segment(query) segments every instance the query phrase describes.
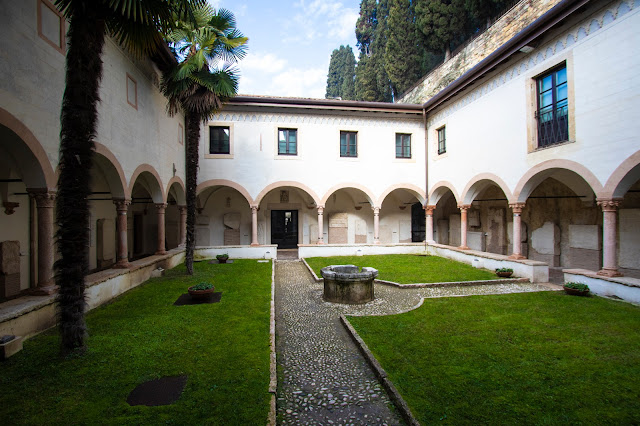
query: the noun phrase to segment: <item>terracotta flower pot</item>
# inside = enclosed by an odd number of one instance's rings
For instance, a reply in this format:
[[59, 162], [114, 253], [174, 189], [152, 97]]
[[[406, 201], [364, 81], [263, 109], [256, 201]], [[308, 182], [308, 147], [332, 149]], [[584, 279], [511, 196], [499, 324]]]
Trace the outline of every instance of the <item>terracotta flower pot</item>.
[[566, 294], [580, 296], [587, 296], [591, 293], [588, 289], [586, 290], [581, 290], [564, 286], [563, 285], [563, 290], [564, 288]]
[[208, 298], [215, 292], [215, 288], [213, 286], [211, 289], [201, 290], [193, 290], [192, 287], [188, 287], [188, 292], [193, 299], [204, 299]]

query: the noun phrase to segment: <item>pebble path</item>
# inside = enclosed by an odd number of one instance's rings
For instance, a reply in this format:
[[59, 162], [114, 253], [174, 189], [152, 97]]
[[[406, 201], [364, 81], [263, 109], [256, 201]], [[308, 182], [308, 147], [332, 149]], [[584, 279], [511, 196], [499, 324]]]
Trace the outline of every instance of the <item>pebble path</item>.
[[363, 315], [381, 315], [402, 312], [415, 307], [423, 297], [439, 297], [551, 290], [547, 287], [536, 284], [516, 284], [404, 289], [375, 283], [375, 300], [364, 305], [347, 305], [328, 303], [322, 300], [323, 284], [315, 282], [302, 262], [295, 260], [278, 260], [275, 266], [276, 345], [278, 369], [277, 416], [279, 425], [397, 425], [403, 423], [384, 390], [340, 322], [340, 314]]

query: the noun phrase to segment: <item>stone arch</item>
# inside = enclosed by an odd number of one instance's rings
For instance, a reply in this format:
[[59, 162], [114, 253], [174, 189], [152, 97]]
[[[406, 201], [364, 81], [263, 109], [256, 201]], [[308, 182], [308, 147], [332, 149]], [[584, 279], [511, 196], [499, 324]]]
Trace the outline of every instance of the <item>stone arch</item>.
[[129, 183], [128, 192], [131, 196], [134, 186], [139, 179], [142, 179], [141, 185], [143, 184], [151, 196], [154, 203], [165, 203], [166, 197], [162, 184], [162, 181], [157, 171], [153, 167], [148, 164], [140, 164], [133, 173]]
[[377, 202], [380, 207], [385, 199], [389, 194], [395, 190], [400, 189], [406, 190], [414, 195], [423, 206], [426, 202], [426, 194], [424, 190], [416, 185], [408, 183], [403, 184], [396, 184], [391, 186], [384, 191], [378, 198]]
[[176, 198], [176, 202], [180, 205], [186, 205], [186, 200], [185, 187], [183, 182], [181, 178], [177, 176], [173, 176], [170, 180], [167, 185], [166, 192], [167, 200], [169, 195], [169, 194], [172, 189], [174, 190], [174, 195]]
[[280, 181], [271, 184], [265, 187], [258, 195], [255, 200], [255, 205], [259, 205], [264, 197], [271, 191], [279, 187], [292, 187], [297, 188], [307, 193], [313, 200], [317, 205], [322, 205], [325, 203], [319, 203], [319, 198], [313, 190], [307, 186], [301, 183], [294, 181]]
[[377, 199], [369, 189], [362, 185], [355, 183], [342, 183], [334, 186], [327, 191], [319, 204], [320, 205], [325, 206], [327, 201], [331, 195], [337, 191], [343, 189], [356, 189], [364, 193], [372, 207], [381, 207], [377, 204]]
[[622, 198], [632, 185], [640, 179], [640, 151], [637, 151], [620, 164], [608, 179], [602, 192], [602, 193], [597, 194], [598, 198], [607, 199], [613, 199]]
[[454, 185], [447, 181], [440, 181], [435, 184], [429, 195], [428, 202], [429, 205], [436, 205], [442, 196], [449, 190], [453, 195], [457, 203], [459, 203], [460, 199], [459, 195], [455, 189]]
[[[4, 145], [0, 145], [0, 152], [2, 152], [4, 157], [14, 160], [22, 172], [25, 185], [30, 188], [56, 188], [56, 175], [44, 149], [41, 144], [35, 136], [20, 120], [4, 109], [0, 107], [0, 135], [2, 135], [2, 140], [7, 140], [11, 148], [5, 150]], [[11, 143], [16, 142], [20, 141], [20, 143]]]
[[227, 186], [232, 188], [236, 190], [245, 197], [250, 206], [256, 204], [253, 200], [248, 191], [241, 185], [237, 183], [230, 180], [222, 179], [211, 179], [213, 180], [208, 180], [197, 185], [196, 192], [197, 195], [201, 194], [205, 190], [210, 187], [217, 186]]
[[130, 192], [127, 186], [123, 169], [117, 159], [107, 147], [97, 142], [95, 144], [95, 151], [97, 155], [94, 156], [94, 165], [99, 168], [107, 181], [113, 198], [118, 198], [122, 199], [126, 198], [130, 198]]
[[498, 186], [504, 194], [508, 203], [513, 202], [513, 195], [504, 181], [499, 177], [491, 173], [483, 173], [473, 177], [469, 182], [463, 191], [461, 197], [461, 204], [466, 205], [470, 204], [483, 190], [492, 185]]
[[[584, 187], [583, 182], [594, 194], [599, 194], [603, 192], [603, 188], [601, 184], [594, 174], [581, 164], [574, 161], [562, 159], [553, 159], [538, 164], [527, 171], [517, 184], [513, 194], [513, 199], [518, 202], [525, 202], [534, 190], [541, 182], [550, 177], [557, 175], [566, 178], [563, 182], [566, 185], [578, 195]], [[572, 175], [582, 179], [571, 179]]]

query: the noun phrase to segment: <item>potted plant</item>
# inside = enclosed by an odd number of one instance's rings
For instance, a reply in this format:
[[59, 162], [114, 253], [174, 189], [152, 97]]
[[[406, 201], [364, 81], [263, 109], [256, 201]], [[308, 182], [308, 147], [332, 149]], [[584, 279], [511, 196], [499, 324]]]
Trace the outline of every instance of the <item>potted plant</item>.
[[202, 282], [196, 285], [195, 285], [188, 288], [188, 292], [193, 299], [205, 299], [209, 297], [213, 294], [215, 290], [214, 286], [210, 283], [206, 282]]
[[582, 296], [587, 296], [591, 293], [588, 285], [582, 283], [572, 282], [568, 282], [563, 285], [566, 294]]
[[496, 274], [500, 277], [508, 278], [509, 276], [510, 278], [513, 273], [513, 269], [509, 268], [496, 268], [495, 270]]
[[216, 255], [216, 259], [217, 259], [219, 263], [226, 263], [229, 257], [227, 253], [223, 253], [225, 254], [220, 254]]

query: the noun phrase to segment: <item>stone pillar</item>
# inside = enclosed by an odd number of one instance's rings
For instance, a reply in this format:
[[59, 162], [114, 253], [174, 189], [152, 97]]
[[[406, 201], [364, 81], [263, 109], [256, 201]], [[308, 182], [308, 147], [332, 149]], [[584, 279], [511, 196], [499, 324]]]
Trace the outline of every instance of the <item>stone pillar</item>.
[[156, 206], [158, 213], [158, 218], [157, 241], [157, 248], [156, 255], [162, 255], [166, 254], [165, 245], [165, 212], [167, 205], [166, 203], [158, 203], [154, 205]]
[[185, 206], [178, 206], [178, 209], [180, 214], [179, 237], [179, 247], [185, 247], [186, 245], [186, 225], [187, 211], [187, 207]]
[[324, 244], [323, 235], [323, 215], [324, 207], [322, 206], [317, 206], [318, 218], [318, 237], [317, 244], [320, 245]]
[[467, 246], [467, 210], [472, 206], [468, 205], [460, 205], [459, 207], [461, 214], [461, 244], [458, 248], [463, 250], [467, 250], [471, 249]]
[[428, 205], [424, 207], [425, 211], [426, 221], [426, 231], [425, 240], [428, 242], [434, 243], [435, 241], [433, 237], [433, 213], [436, 207], [435, 205]]
[[525, 203], [513, 203], [509, 205], [513, 212], [513, 235], [512, 239], [513, 253], [508, 257], [511, 259], [525, 259], [526, 257], [522, 255], [521, 251], [521, 215], [522, 211], [525, 206]]
[[618, 270], [617, 253], [617, 243], [616, 234], [617, 226], [616, 222], [617, 218], [617, 210], [621, 203], [619, 200], [598, 200], [597, 204], [601, 206], [603, 213], [603, 268], [597, 274], [610, 277], [623, 276]]
[[46, 190], [31, 190], [30, 192], [36, 201], [37, 215], [38, 262], [38, 280], [37, 285], [32, 291], [33, 294], [46, 295], [55, 293], [57, 290], [53, 277], [54, 250], [53, 227], [53, 210], [55, 203], [55, 192]]
[[116, 223], [117, 245], [117, 261], [113, 268], [120, 269], [127, 269], [130, 265], [128, 261], [128, 242], [127, 219], [128, 208], [131, 203], [131, 200], [125, 199], [113, 200], [116, 207], [117, 214]]
[[258, 210], [258, 206], [251, 206], [252, 216], [252, 239], [251, 246], [259, 246], [258, 237], [258, 218], [257, 214]]
[[380, 208], [378, 207], [373, 207], [374, 217], [374, 244], [380, 244], [379, 237], [379, 216]]

